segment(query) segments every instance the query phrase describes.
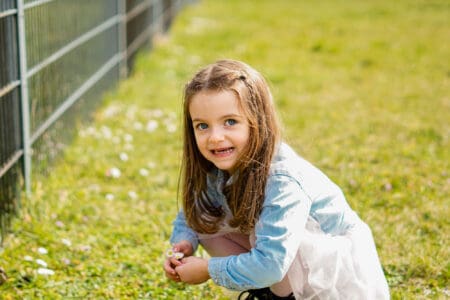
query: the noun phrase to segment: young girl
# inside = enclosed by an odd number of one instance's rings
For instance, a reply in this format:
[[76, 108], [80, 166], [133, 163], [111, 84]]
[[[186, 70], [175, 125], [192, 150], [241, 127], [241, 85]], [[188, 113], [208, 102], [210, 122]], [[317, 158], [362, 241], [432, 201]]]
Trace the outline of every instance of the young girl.
[[[389, 299], [389, 290], [377, 254], [370, 229], [348, 205], [339, 187], [319, 170], [299, 156], [287, 145], [280, 141], [280, 134], [271, 93], [263, 77], [251, 67], [239, 61], [221, 60], [200, 70], [186, 86], [184, 96], [184, 142], [181, 184], [182, 209], [176, 217], [171, 238], [172, 252], [181, 252], [184, 258], [169, 256], [164, 263], [165, 275], [172, 280], [196, 285], [211, 279], [217, 284], [233, 290], [244, 291], [238, 298], [260, 299]], [[192, 256], [200, 243], [210, 255], [210, 259]]]

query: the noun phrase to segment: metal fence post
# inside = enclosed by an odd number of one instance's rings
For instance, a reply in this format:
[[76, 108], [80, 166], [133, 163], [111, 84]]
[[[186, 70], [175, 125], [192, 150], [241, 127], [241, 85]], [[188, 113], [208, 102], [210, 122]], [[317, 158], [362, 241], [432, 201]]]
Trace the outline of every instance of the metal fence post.
[[128, 73], [127, 62], [127, 41], [126, 34], [127, 36], [126, 27], [127, 24], [126, 17], [127, 10], [126, 5], [126, 0], [117, 0], [118, 15], [120, 16], [120, 20], [118, 24], [118, 49], [120, 56], [119, 71], [119, 75], [120, 79], [126, 78]]
[[22, 126], [22, 136], [23, 158], [23, 169], [25, 189], [26, 193], [30, 195], [31, 189], [31, 151], [30, 128], [29, 101], [27, 71], [27, 59], [26, 46], [24, 5], [23, 0], [17, 0], [17, 12], [18, 36], [19, 56], [20, 76], [21, 88], [20, 86], [21, 100]]
[[153, 6], [154, 5], [152, 12], [153, 12], [152, 22], [154, 23], [152, 25], [154, 29], [153, 32], [153, 34], [160, 33], [162, 32], [163, 25], [163, 7], [162, 0], [154, 0]]

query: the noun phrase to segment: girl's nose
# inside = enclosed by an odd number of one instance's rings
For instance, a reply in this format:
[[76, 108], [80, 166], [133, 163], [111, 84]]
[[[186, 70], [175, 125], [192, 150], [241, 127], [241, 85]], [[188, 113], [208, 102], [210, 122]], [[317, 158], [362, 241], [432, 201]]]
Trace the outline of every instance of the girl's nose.
[[214, 143], [218, 142], [223, 141], [224, 137], [223, 130], [220, 128], [219, 128], [215, 127], [217, 128], [212, 128], [211, 133], [209, 137], [209, 141]]

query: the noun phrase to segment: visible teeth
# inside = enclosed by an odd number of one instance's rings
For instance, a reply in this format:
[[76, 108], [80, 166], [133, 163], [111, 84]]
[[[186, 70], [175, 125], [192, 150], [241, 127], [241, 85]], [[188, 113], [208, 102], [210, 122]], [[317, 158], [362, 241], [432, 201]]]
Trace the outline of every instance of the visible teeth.
[[224, 153], [228, 153], [232, 152], [233, 148], [226, 148], [228, 149], [216, 150], [213, 152], [218, 153], [222, 153], [220, 154]]

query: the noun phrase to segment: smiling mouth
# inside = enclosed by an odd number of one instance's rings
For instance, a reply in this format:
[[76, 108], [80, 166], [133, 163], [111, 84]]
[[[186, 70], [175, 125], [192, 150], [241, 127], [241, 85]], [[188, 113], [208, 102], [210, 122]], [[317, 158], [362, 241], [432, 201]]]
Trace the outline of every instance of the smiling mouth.
[[230, 147], [228, 148], [214, 149], [210, 151], [215, 155], [225, 155], [233, 152], [234, 151], [234, 147]]

